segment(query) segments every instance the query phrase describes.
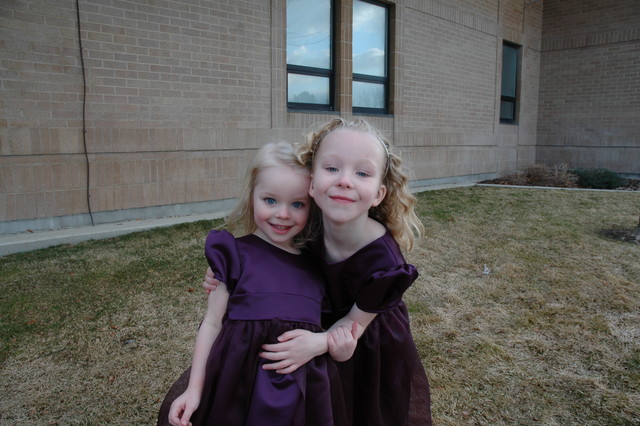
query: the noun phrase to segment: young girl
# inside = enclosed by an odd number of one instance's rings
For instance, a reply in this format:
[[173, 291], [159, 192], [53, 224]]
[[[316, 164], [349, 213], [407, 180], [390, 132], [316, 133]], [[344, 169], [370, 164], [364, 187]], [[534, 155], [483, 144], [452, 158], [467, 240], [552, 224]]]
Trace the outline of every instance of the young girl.
[[[229, 218], [229, 223], [244, 231], [243, 236], [236, 238], [226, 231], [211, 231], [206, 239], [205, 256], [221, 284], [216, 291], [209, 294], [207, 311], [197, 335], [188, 387], [171, 405], [167, 420], [173, 425], [345, 425], [345, 412], [335, 364], [327, 355], [316, 357], [294, 372], [283, 375], [262, 367], [268, 362], [258, 356], [263, 344], [276, 341], [277, 336], [288, 330], [301, 329], [311, 332], [322, 332], [320, 317], [325, 288], [317, 262], [301, 248], [313, 231], [313, 220], [306, 222], [312, 207], [308, 192], [310, 178], [308, 169], [298, 163], [291, 144], [267, 144], [260, 150], [248, 175], [247, 188], [238, 206]], [[349, 357], [356, 343], [351, 334], [340, 331], [322, 335], [337, 359]]]
[[[431, 418], [429, 385], [410, 331], [408, 311], [401, 297], [418, 276], [416, 268], [405, 262], [400, 247], [411, 250], [415, 234], [423, 236], [424, 228], [414, 212], [415, 198], [408, 192], [406, 175], [401, 171], [401, 159], [393, 154], [385, 138], [364, 121], [348, 122], [336, 118], [309, 137], [299, 156], [303, 164], [312, 165], [312, 180], [309, 192], [322, 212], [323, 237], [314, 248], [321, 261], [327, 284], [332, 313], [325, 323], [335, 327], [357, 325], [358, 344], [354, 356], [347, 362], [338, 364], [352, 424], [366, 426], [401, 425], [431, 425]], [[277, 337], [280, 343], [263, 345], [264, 352], [261, 356], [274, 362], [262, 367], [288, 375], [325, 350], [324, 337], [305, 330], [294, 330]], [[204, 288], [212, 289], [216, 282], [209, 272]]]

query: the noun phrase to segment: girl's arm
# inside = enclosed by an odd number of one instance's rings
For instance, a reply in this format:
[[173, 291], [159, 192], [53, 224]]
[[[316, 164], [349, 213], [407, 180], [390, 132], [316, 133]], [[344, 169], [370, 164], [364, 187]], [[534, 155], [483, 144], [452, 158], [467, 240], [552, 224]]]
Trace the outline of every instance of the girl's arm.
[[226, 312], [229, 295], [225, 284], [219, 283], [217, 291], [209, 293], [207, 311], [204, 319], [200, 326], [196, 339], [189, 382], [186, 391], [173, 402], [170, 409], [169, 418], [170, 424], [183, 426], [190, 425], [190, 417], [197, 408], [199, 404], [204, 384], [206, 364], [212, 345], [219, 333], [222, 325], [222, 320]]
[[344, 361], [350, 358], [353, 353], [357, 339], [363, 334], [365, 329], [376, 316], [375, 314], [362, 311], [354, 304], [349, 313], [332, 325], [328, 332], [320, 333], [314, 333], [307, 330], [294, 330], [283, 333], [278, 339], [279, 343], [262, 345], [262, 348], [267, 352], [262, 352], [259, 356], [275, 362], [263, 365], [264, 370], [274, 370], [282, 374], [288, 374], [294, 371], [314, 357], [323, 354], [329, 350], [328, 338], [327, 333], [334, 333], [341, 327], [351, 331], [350, 333], [353, 339], [353, 346], [351, 350], [347, 344], [347, 349], [342, 348], [338, 353], [329, 352], [337, 361]]
[[[264, 369], [278, 369], [277, 373], [286, 374], [293, 371], [314, 357], [327, 352], [337, 361], [346, 361], [352, 356], [357, 344], [357, 339], [364, 329], [362, 324], [359, 328], [359, 321], [344, 321], [344, 326], [337, 324], [326, 333], [320, 333], [326, 337], [316, 336], [311, 332], [303, 330], [294, 330], [279, 336], [282, 342], [294, 338], [298, 339], [294, 345], [275, 346], [275, 350], [292, 351], [287, 354], [270, 355], [267, 353], [261, 354], [262, 358], [285, 361], [279, 364], [273, 364]], [[207, 293], [215, 290], [222, 283], [215, 278], [214, 273], [210, 267], [206, 271], [203, 287]], [[360, 323], [368, 325], [367, 318], [361, 318]], [[353, 314], [355, 318], [360, 318], [360, 314]], [[272, 347], [268, 345], [263, 349], [268, 350]], [[358, 329], [362, 330], [358, 335]], [[285, 359], [279, 359], [284, 355]], [[326, 341], [327, 347], [323, 346]]]
[[259, 356], [265, 359], [276, 362], [264, 364], [262, 368], [265, 370], [276, 370], [277, 373], [284, 374], [288, 374], [294, 371], [316, 356], [326, 353], [328, 349], [328, 339], [327, 332], [323, 332], [315, 333], [308, 330], [300, 329], [296, 329], [284, 333], [278, 337], [279, 343], [261, 345], [265, 352], [261, 352]]
[[369, 324], [373, 321], [377, 314], [363, 311], [354, 304], [349, 312], [330, 327], [329, 331], [336, 329], [338, 327], [343, 327], [350, 329], [357, 327], [356, 333], [353, 335], [356, 339], [360, 338]]

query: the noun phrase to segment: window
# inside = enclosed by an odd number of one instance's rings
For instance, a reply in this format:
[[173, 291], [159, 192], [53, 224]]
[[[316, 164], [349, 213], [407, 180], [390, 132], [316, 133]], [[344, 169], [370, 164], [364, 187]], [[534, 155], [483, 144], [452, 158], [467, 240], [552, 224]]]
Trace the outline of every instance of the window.
[[352, 67], [353, 71], [352, 90], [352, 107], [354, 112], [363, 112], [384, 113], [388, 111], [387, 105], [388, 93], [388, 41], [389, 15], [387, 7], [379, 3], [369, 1], [353, 0], [352, 50]]
[[[287, 107], [291, 110], [321, 110], [350, 109], [355, 113], [388, 113], [389, 93], [389, 50], [390, 6], [376, 0], [352, 0], [352, 22], [333, 22], [341, 17], [333, 12], [334, 0], [287, 0], [286, 21]], [[336, 86], [336, 80], [351, 85], [351, 97], [344, 96], [349, 87]], [[337, 70], [347, 69], [350, 62], [353, 75], [340, 75]], [[351, 33], [337, 30], [352, 27]], [[346, 104], [351, 98], [351, 105]]]
[[287, 0], [286, 20], [287, 24], [287, 104], [289, 108], [298, 109], [308, 109], [329, 110], [333, 109], [333, 63], [332, 40], [332, 7], [331, 0]]
[[500, 122], [513, 124], [517, 122], [517, 104], [519, 60], [520, 52], [520, 47], [510, 43], [504, 42], [503, 46], [502, 67], [501, 101], [500, 104]]

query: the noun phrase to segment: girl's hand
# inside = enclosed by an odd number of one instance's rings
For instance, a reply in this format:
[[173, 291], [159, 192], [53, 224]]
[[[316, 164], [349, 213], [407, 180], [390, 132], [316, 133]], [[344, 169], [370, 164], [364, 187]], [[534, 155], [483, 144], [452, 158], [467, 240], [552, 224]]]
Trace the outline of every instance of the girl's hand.
[[334, 360], [341, 362], [346, 361], [351, 358], [356, 349], [358, 332], [358, 323], [354, 321], [351, 330], [344, 326], [341, 326], [328, 332], [327, 339], [328, 347], [328, 351]]
[[286, 332], [277, 338], [280, 343], [261, 345], [265, 352], [261, 352], [259, 356], [265, 359], [275, 362], [262, 365], [264, 370], [275, 370], [280, 374], [289, 374], [296, 370], [314, 357], [327, 352], [327, 338], [326, 333], [316, 333], [306, 330], [297, 329]]
[[216, 279], [215, 280], [215, 275], [211, 268], [209, 267], [206, 272], [205, 279], [203, 283], [203, 286], [207, 294], [210, 294], [211, 291], [215, 291], [220, 284], [222, 284], [222, 282], [221, 282]]
[[198, 406], [201, 398], [194, 392], [190, 392], [188, 388], [186, 391], [177, 398], [174, 401], [171, 405], [169, 415], [169, 423], [173, 426], [192, 426], [190, 420], [191, 416]]

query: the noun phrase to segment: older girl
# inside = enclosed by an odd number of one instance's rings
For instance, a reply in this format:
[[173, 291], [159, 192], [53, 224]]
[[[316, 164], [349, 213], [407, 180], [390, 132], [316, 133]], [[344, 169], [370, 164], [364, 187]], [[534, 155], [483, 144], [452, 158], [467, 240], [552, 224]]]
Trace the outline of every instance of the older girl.
[[[309, 192], [322, 212], [323, 237], [315, 247], [327, 283], [332, 315], [326, 321], [332, 328], [357, 326], [359, 339], [355, 353], [348, 362], [338, 364], [352, 424], [365, 426], [402, 425], [431, 425], [430, 396], [428, 381], [411, 335], [408, 311], [402, 299], [403, 294], [418, 276], [417, 268], [405, 262], [400, 248], [412, 249], [415, 235], [423, 235], [424, 228], [414, 212], [415, 198], [408, 192], [406, 175], [402, 171], [400, 158], [393, 154], [386, 139], [365, 121], [348, 122], [337, 118], [310, 135], [299, 156], [303, 164], [312, 165], [312, 178]], [[261, 356], [274, 362], [262, 368], [287, 374], [306, 364], [310, 359], [327, 350], [323, 337], [306, 330], [293, 330], [285, 333], [278, 338], [279, 343], [262, 345], [265, 351]]]

